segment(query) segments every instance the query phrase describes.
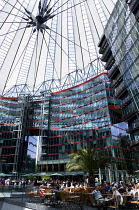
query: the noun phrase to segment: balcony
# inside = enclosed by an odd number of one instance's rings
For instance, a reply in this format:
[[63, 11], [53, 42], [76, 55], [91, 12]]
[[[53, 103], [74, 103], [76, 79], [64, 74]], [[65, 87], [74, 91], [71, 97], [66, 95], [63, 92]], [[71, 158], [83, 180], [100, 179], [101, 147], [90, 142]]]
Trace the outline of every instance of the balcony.
[[98, 48], [99, 46], [100, 48], [104, 46], [107, 41], [105, 34], [103, 34], [98, 44]]
[[112, 55], [111, 48], [108, 46], [105, 51], [101, 58], [101, 61], [106, 62], [107, 62]]
[[113, 79], [120, 73], [117, 65], [115, 63], [110, 70], [108, 72], [108, 77], [111, 79]]
[[111, 69], [111, 68], [115, 62], [115, 60], [113, 56], [112, 54], [105, 65], [105, 69], [107, 70]]
[[136, 19], [139, 23], [139, 10], [138, 10], [135, 16]]
[[131, 145], [132, 149], [134, 147], [139, 147], [139, 138], [133, 141], [131, 141]]
[[112, 81], [111, 86], [112, 88], [116, 88], [118, 85], [123, 79], [122, 75], [120, 74], [115, 78], [116, 79]]
[[139, 8], [139, 1], [137, 0], [126, 0], [127, 5], [128, 4], [131, 11], [135, 16], [137, 12], [138, 12]]
[[[128, 121], [133, 118], [134, 118], [136, 114], [138, 111], [136, 108], [133, 107], [129, 109], [128, 110], [124, 115], [123, 113], [123, 118], [121, 118], [125, 121]], [[130, 127], [129, 129], [131, 129]]]
[[108, 42], [106, 40], [105, 43], [104, 42], [102, 46], [99, 50], [99, 53], [101, 54], [105, 54], [104, 53], [109, 46]]
[[125, 84], [123, 82], [119, 85], [120, 86], [116, 88], [114, 97], [119, 98], [120, 100], [121, 96], [126, 92], [124, 91], [127, 91]]
[[137, 123], [133, 126], [135, 127], [131, 127], [131, 126], [125, 131], [128, 133], [132, 133], [136, 131], [137, 130], [139, 130], [139, 123]]
[[121, 108], [122, 109], [126, 106], [131, 103], [132, 99], [132, 97], [128, 96], [128, 97], [121, 101], [120, 109]]

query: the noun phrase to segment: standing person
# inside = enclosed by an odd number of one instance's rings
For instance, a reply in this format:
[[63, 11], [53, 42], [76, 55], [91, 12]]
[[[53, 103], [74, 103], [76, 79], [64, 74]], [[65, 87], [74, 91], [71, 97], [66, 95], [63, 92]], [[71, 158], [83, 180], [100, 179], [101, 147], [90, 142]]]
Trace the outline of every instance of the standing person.
[[99, 180], [98, 177], [95, 177], [95, 186], [99, 186], [98, 185]]
[[26, 181], [26, 185], [28, 185], [29, 180], [27, 178]]
[[34, 184], [34, 186], [37, 186], [37, 179], [35, 179]]

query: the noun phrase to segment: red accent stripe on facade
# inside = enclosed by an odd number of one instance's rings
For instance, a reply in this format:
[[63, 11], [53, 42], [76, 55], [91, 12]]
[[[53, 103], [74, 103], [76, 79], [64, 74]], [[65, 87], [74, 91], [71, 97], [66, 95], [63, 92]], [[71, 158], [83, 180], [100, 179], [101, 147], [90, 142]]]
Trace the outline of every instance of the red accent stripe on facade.
[[43, 101], [41, 100], [37, 101], [32, 101], [29, 103], [39, 103]]
[[31, 152], [35, 154], [37, 153], [29, 149], [26, 149], [26, 150]]
[[38, 114], [28, 114], [30, 115], [37, 116], [35, 115], [40, 115], [40, 113]]
[[0, 104], [0, 105], [5, 106], [10, 106], [8, 105], [13, 106], [11, 105], [16, 106], [19, 104], [12, 104], [7, 103], [3, 104]]
[[0, 111], [1, 112], [18, 112], [16, 111]]
[[[0, 119], [15, 119], [17, 117], [0, 117]], [[7, 114], [7, 116], [8, 116], [8, 115]]]
[[33, 122], [40, 121], [42, 120], [31, 120], [27, 122]]
[[2, 131], [2, 133], [13, 133], [15, 131]]
[[34, 167], [32, 168], [36, 167], [35, 166], [23, 164], [22, 166]]
[[10, 156], [12, 155], [0, 155], [1, 157]]
[[18, 97], [11, 97], [13, 98], [9, 97], [0, 97], [0, 99], [8, 99], [12, 100], [19, 99]]
[[1, 125], [5, 126], [6, 125], [16, 125], [14, 124], [7, 124], [3, 123], [5, 124], [0, 124]]
[[[84, 97], [77, 100], [66, 103], [54, 106], [51, 107], [51, 109], [57, 107], [62, 106], [76, 102], [83, 100], [97, 94], [105, 90], [113, 90], [109, 88], [104, 88], [106, 89], [103, 89], [99, 91], [97, 91], [97, 92], [90, 95]], [[113, 98], [115, 97], [110, 97]]]
[[98, 75], [93, 78], [92, 78], [89, 80], [79, 84], [79, 85], [74, 86], [63, 90], [56, 92], [51, 93], [54, 94], [55, 94], [67, 91], [68, 90], [78, 87], [87, 83], [93, 80], [94, 80], [99, 77], [103, 75], [107, 75], [109, 74], [104, 72]]
[[[28, 109], [36, 109], [34, 110], [39, 109], [40, 110], [41, 106], [37, 107], [32, 107]], [[41, 113], [42, 112], [40, 112], [40, 113]]]
[[[106, 146], [108, 147], [98, 148], [98, 149], [102, 150], [101, 149], [114, 148], [118, 148], [130, 151], [136, 151], [131, 149], [121, 147], [119, 146]], [[117, 135], [116, 137], [118, 137]]]
[[35, 160], [35, 158], [27, 157], [29, 156], [24, 156], [24, 158], [32, 160]]
[[139, 161], [134, 159], [121, 158], [115, 157], [115, 159], [125, 160], [134, 161]]
[[[57, 98], [50, 101], [53, 101], [58, 100], [70, 97], [76, 95], [77, 95], [88, 90], [97, 86], [103, 83], [108, 83], [109, 82], [110, 83], [112, 81], [103, 81], [101, 82], [96, 84], [90, 87], [85, 89], [82, 91], [80, 91], [70, 95], [61, 97], [62, 98]], [[113, 88], [112, 90], [114, 90]]]
[[42, 129], [42, 127], [29, 127], [28, 130], [33, 130], [38, 129]]

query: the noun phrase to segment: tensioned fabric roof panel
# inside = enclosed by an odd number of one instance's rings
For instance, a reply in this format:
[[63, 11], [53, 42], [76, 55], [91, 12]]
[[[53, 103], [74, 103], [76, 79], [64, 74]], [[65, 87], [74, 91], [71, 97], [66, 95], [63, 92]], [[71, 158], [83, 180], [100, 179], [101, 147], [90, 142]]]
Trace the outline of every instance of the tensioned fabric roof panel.
[[[116, 0], [0, 0], [0, 94], [3, 95], [13, 86], [24, 85], [28, 86], [31, 91], [35, 92], [39, 85], [45, 82], [48, 83], [55, 80], [58, 87], [60, 87], [65, 82], [67, 75], [69, 75], [73, 72], [80, 72], [84, 79], [88, 73], [87, 66], [92, 63], [91, 68], [92, 75], [99, 73], [103, 70], [103, 66], [99, 59], [98, 47], [97, 47], [99, 40], [103, 33], [104, 28], [116, 2]], [[99, 62], [102, 68], [98, 68], [97, 62]], [[75, 80], [75, 76], [73, 76], [73, 80]]]

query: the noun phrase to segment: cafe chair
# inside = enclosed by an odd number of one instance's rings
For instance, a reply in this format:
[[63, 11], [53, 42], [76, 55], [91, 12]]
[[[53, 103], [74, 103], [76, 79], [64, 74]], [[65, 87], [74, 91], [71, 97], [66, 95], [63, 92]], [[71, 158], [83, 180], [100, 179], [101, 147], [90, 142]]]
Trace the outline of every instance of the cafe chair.
[[115, 200], [114, 205], [110, 205], [106, 207], [109, 209], [119, 209], [120, 204], [121, 200], [121, 196], [117, 195]]
[[34, 201], [34, 196], [35, 194], [34, 189], [25, 189], [25, 193], [24, 198], [25, 198], [25, 202], [30, 202]]
[[94, 207], [98, 209], [100, 209], [104, 206], [100, 203], [101, 204], [97, 204], [93, 194], [89, 194], [89, 201], [92, 207]]

